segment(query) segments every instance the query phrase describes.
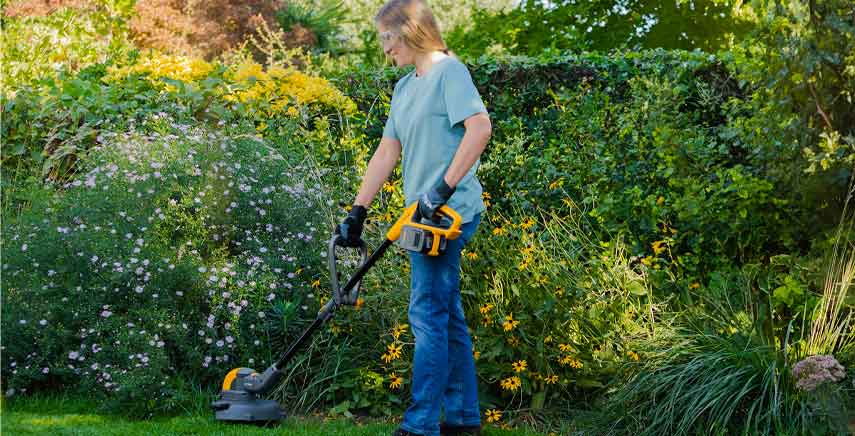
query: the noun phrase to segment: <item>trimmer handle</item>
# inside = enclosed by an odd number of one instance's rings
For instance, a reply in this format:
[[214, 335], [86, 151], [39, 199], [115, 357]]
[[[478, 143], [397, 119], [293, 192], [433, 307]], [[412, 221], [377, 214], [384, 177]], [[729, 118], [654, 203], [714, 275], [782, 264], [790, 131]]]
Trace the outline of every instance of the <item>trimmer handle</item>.
[[[349, 292], [342, 294], [339, 284], [339, 278], [336, 266], [337, 266], [336, 248], [338, 240], [342, 236], [338, 235], [333, 235], [328, 246], [328, 262], [330, 274], [331, 286], [334, 300], [337, 306], [342, 304], [351, 305], [355, 305], [358, 299], [359, 291], [361, 284], [361, 280], [356, 283]], [[361, 257], [360, 264], [364, 264], [368, 256], [366, 243], [360, 239], [359, 244], [356, 248], [359, 250]]]
[[450, 226], [446, 228], [422, 223], [420, 219], [421, 217], [418, 211], [418, 202], [414, 202], [408, 207], [404, 211], [400, 217], [387, 233], [387, 240], [394, 241], [400, 237], [403, 227], [406, 226], [421, 229], [429, 232], [433, 234], [433, 240], [431, 248], [427, 255], [435, 256], [439, 254], [440, 239], [443, 237], [449, 240], [457, 239], [461, 234], [462, 217], [453, 209], [447, 205], [440, 206], [439, 214], [449, 218], [451, 222]]

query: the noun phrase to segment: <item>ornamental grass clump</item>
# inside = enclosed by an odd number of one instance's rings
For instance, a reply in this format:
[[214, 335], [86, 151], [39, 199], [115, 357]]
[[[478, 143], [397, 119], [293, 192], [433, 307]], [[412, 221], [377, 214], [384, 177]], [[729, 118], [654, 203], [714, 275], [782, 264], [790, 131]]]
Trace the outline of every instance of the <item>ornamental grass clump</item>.
[[[228, 124], [219, 132], [174, 123], [167, 118], [149, 117], [139, 129], [116, 133], [103, 132], [80, 172], [70, 183], [31, 193], [34, 204], [17, 219], [3, 219], [2, 305], [3, 353], [3, 390], [14, 395], [41, 390], [62, 390], [97, 397], [106, 409], [141, 417], [177, 409], [188, 385], [217, 386], [225, 373], [235, 365], [268, 366], [284, 341], [302, 327], [294, 319], [310, 319], [319, 307], [310, 283], [320, 277], [324, 261], [316, 242], [325, 224], [327, 198], [310, 167], [290, 165], [273, 149], [253, 135], [227, 134]], [[291, 318], [281, 316], [285, 307], [290, 307]]]
[[755, 282], [747, 276], [730, 284], [723, 281], [699, 293], [698, 307], [672, 315], [673, 328], [658, 328], [656, 335], [640, 338], [635, 344], [649, 358], [636, 368], [628, 368], [625, 379], [605, 401], [602, 414], [593, 420], [591, 428], [608, 429], [608, 435], [629, 433], [648, 435], [692, 434], [835, 434], [845, 428], [848, 413], [843, 388], [835, 384], [845, 376], [844, 369], [832, 356], [813, 356], [790, 367], [791, 358], [799, 352], [801, 342], [790, 336], [793, 322], [784, 322], [782, 337], [768, 336], [763, 326], [769, 322], [753, 289]]

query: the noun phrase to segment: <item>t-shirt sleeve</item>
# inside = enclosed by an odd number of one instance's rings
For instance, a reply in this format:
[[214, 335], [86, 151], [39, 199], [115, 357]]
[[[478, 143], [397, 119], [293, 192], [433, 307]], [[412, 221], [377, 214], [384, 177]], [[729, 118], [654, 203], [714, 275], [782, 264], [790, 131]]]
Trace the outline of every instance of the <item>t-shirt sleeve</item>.
[[469, 117], [480, 112], [488, 113], [486, 107], [482, 100], [478, 91], [474, 84], [468, 69], [462, 62], [453, 62], [445, 72], [443, 79], [443, 91], [451, 127], [452, 127]]
[[387, 119], [383, 132], [382, 137], [386, 137], [400, 141], [400, 140], [395, 130], [391, 110]]
[[382, 136], [401, 141], [395, 129], [395, 125], [394, 123], [392, 105], [396, 102], [395, 97], [397, 94], [399, 82], [397, 82], [394, 88], [389, 110], [388, 117], [385, 124]]

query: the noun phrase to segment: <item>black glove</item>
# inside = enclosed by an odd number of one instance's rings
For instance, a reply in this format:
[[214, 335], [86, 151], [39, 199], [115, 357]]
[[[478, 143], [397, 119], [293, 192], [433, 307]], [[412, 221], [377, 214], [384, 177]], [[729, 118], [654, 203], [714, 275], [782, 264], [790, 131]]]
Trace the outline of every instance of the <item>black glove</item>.
[[438, 212], [441, 206], [445, 205], [456, 189], [448, 186], [443, 177], [427, 192], [419, 195], [418, 210], [421, 217], [436, 220]]
[[336, 227], [334, 234], [341, 236], [337, 240], [338, 245], [346, 247], [356, 247], [360, 245], [363, 225], [367, 215], [366, 208], [359, 205], [353, 205], [351, 211], [341, 224]]

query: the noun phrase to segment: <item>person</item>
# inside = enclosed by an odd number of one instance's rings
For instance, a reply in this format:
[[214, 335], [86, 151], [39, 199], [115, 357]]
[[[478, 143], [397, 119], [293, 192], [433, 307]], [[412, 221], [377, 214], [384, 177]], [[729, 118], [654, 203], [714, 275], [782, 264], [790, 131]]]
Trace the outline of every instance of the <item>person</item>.
[[[341, 245], [355, 246], [359, 243], [368, 207], [401, 158], [406, 206], [418, 200], [418, 215], [436, 219], [438, 210], [446, 203], [462, 216], [462, 236], [448, 242], [445, 252], [438, 257], [409, 251], [411, 270], [408, 318], [415, 340], [410, 403], [394, 436], [452, 434], [480, 434], [480, 414], [472, 343], [464, 316], [459, 287], [461, 251], [476, 231], [485, 207], [482, 198], [482, 188], [476, 176], [480, 156], [491, 136], [492, 125], [486, 108], [466, 66], [446, 46], [431, 10], [423, 0], [389, 0], [381, 8], [374, 19], [384, 53], [399, 67], [414, 65], [415, 69], [398, 80], [394, 88], [389, 115], [378, 147], [370, 160], [349, 214], [335, 230]], [[440, 423], [440, 412], [444, 411], [444, 422]]]

